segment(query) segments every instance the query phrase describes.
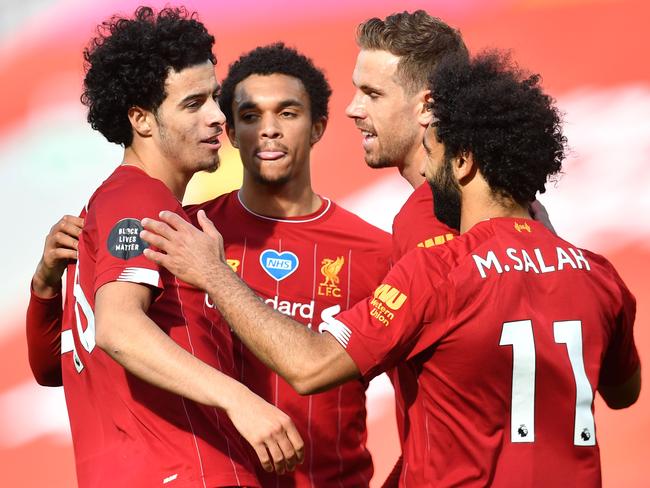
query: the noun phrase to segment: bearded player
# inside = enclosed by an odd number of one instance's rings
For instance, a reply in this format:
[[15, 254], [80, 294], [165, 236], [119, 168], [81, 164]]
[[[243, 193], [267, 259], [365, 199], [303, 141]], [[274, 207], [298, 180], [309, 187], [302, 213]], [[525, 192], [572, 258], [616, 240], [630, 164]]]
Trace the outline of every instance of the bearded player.
[[539, 75], [525, 76], [504, 57], [493, 52], [469, 61], [466, 56], [453, 56], [440, 62], [430, 82], [433, 122], [424, 133], [423, 144], [427, 159], [424, 172], [431, 186], [452, 202], [436, 216], [448, 224], [458, 223], [462, 235], [443, 246], [413, 249], [393, 268], [373, 295], [323, 325], [328, 334], [317, 334], [262, 305], [224, 263], [220, 236], [203, 213], [198, 215], [204, 234], [171, 212], [161, 212], [162, 222], [145, 219], [142, 237], [165, 252], [146, 250], [146, 256], [205, 290], [246, 345], [302, 393], [324, 390], [352, 378], [369, 378], [398, 364], [409, 363], [418, 374], [417, 383], [400, 389], [407, 405], [400, 486], [600, 486], [600, 461], [592, 406], [596, 390], [611, 408], [623, 408], [635, 402], [640, 390], [640, 365], [633, 337], [635, 300], [607, 259], [564, 241], [529, 216], [528, 203], [561, 168], [565, 144], [558, 112], [539, 86]]

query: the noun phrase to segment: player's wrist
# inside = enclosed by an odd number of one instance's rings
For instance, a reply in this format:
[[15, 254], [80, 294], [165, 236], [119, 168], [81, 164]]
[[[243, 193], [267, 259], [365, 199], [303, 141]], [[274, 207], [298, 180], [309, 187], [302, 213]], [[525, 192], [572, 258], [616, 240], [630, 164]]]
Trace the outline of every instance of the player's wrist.
[[219, 291], [223, 287], [224, 281], [232, 271], [230, 267], [224, 262], [220, 260], [216, 260], [211, 263], [210, 268], [207, 268], [203, 278], [204, 284], [203, 289], [211, 296]]
[[219, 405], [230, 418], [234, 414], [241, 411], [243, 405], [250, 403], [250, 396], [254, 394], [243, 384], [233, 379], [230, 383], [229, 388], [223, 389], [219, 392]]
[[39, 266], [32, 279], [31, 286], [33, 293], [40, 298], [52, 298], [60, 293], [62, 288], [62, 279], [54, 280], [48, 279], [43, 273], [40, 266]]

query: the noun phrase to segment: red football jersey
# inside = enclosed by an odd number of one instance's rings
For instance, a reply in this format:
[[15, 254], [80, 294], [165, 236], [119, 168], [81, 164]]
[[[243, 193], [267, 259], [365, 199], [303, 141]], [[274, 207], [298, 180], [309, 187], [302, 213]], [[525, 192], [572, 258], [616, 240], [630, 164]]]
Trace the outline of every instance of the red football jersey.
[[392, 225], [393, 241], [393, 251], [392, 256], [394, 264], [410, 250], [416, 247], [430, 247], [446, 243], [458, 235], [458, 231], [447, 226], [435, 217], [433, 196], [429, 184], [425, 182], [412, 193], [395, 217]]
[[[227, 261], [236, 272], [269, 306], [318, 331], [324, 319], [346, 309], [373, 291], [388, 270], [390, 255], [390, 236], [325, 198], [322, 207], [315, 213], [297, 218], [277, 219], [255, 214], [244, 207], [236, 191], [199, 206], [186, 209], [191, 216], [202, 207], [223, 235]], [[269, 474], [258, 468], [258, 475], [264, 486], [277, 487], [367, 487], [373, 471], [370, 455], [365, 446], [366, 431], [365, 388], [361, 381], [353, 381], [327, 392], [304, 397], [299, 395], [280, 377], [265, 366], [235, 338], [237, 360], [241, 381], [262, 397], [288, 414], [296, 425], [306, 444], [305, 461], [293, 474], [283, 475]]]
[[502, 218], [482, 222], [444, 246], [414, 250], [397, 264], [370, 297], [335, 318], [328, 329], [347, 350], [366, 378], [399, 364], [406, 364], [418, 379], [415, 384], [400, 385], [407, 416], [403, 427], [404, 459], [399, 486], [490, 486], [501, 487], [600, 486], [600, 466], [593, 412], [593, 400], [598, 384], [618, 385], [629, 379], [640, 365], [632, 334], [636, 302], [610, 263], [601, 256], [577, 248], [548, 231], [542, 224], [529, 220]]
[[[434, 202], [431, 188], [428, 183], [424, 181], [409, 197], [393, 220], [392, 233], [392, 260], [395, 264], [408, 252], [417, 247], [430, 247], [444, 244], [458, 235], [458, 231], [449, 227], [437, 219], [434, 212]], [[411, 390], [417, 387], [418, 371], [413, 369], [409, 363], [402, 363], [392, 370], [387, 372], [395, 389], [396, 413], [398, 432], [404, 432], [404, 418], [406, 406], [402, 402], [403, 395], [400, 390], [404, 388]], [[404, 439], [400, 439], [403, 445]]]
[[148, 310], [148, 316], [178, 344], [208, 364], [232, 376], [234, 365], [230, 332], [224, 324], [207, 316], [203, 293], [177, 280], [169, 273], [144, 257], [142, 253], [146, 245], [139, 237], [140, 220], [145, 217], [156, 217], [163, 208], [185, 215], [180, 204], [165, 185], [133, 166], [120, 166], [96, 191], [87, 205], [84, 228], [80, 238], [77, 265], [69, 267], [61, 344], [64, 389], [71, 425], [79, 486], [108, 487], [198, 487], [245, 485], [258, 486], [244, 442], [224, 412], [191, 401], [156, 387], [133, 376], [95, 345], [94, 306], [95, 292], [104, 284], [114, 281], [125, 281], [143, 284], [156, 290], [156, 298]]

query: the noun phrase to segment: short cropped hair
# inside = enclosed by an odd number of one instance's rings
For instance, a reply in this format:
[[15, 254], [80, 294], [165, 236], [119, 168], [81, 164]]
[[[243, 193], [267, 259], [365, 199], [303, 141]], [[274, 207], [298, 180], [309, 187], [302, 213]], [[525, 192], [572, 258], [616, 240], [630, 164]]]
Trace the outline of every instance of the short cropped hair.
[[552, 99], [541, 90], [539, 74], [526, 74], [514, 64], [508, 54], [496, 51], [487, 51], [470, 60], [461, 56], [449, 56], [441, 60], [430, 80], [430, 86], [433, 102], [431, 107], [438, 140], [445, 145], [446, 158], [454, 157], [464, 152], [471, 153], [479, 170], [495, 194], [511, 198], [523, 205], [535, 199], [537, 192], [544, 193], [546, 181], [560, 172], [565, 154], [566, 140], [562, 132], [561, 116]]
[[88, 107], [88, 121], [93, 128], [103, 134], [108, 141], [127, 147], [131, 145], [133, 137], [132, 127], [128, 118], [129, 107], [137, 106], [155, 113], [166, 97], [165, 82], [171, 70], [177, 71], [209, 61], [215, 64], [216, 59], [212, 51], [214, 39], [198, 19], [196, 13], [190, 13], [184, 8], [165, 8], [156, 14], [150, 7], [139, 7], [132, 18], [114, 16], [98, 26], [96, 35], [84, 51], [86, 74], [81, 102]]
[[406, 92], [412, 94], [427, 88], [428, 79], [439, 59], [445, 55], [458, 53], [467, 56], [468, 51], [459, 31], [451, 27], [439, 18], [433, 17], [423, 10], [417, 10], [411, 13], [406, 11], [390, 15], [384, 20], [374, 17], [360, 24], [357, 29], [357, 43], [361, 49], [370, 50], [383, 50], [401, 58], [397, 67], [397, 75], [402, 83]]
[[328, 103], [332, 92], [329, 84], [323, 72], [314, 66], [312, 60], [293, 49], [285, 46], [284, 43], [280, 42], [259, 47], [243, 55], [229, 67], [228, 73], [222, 84], [220, 99], [221, 107], [226, 117], [227, 122], [232, 125], [234, 121], [232, 106], [235, 89], [238, 83], [253, 75], [264, 75], [281, 74], [293, 77], [301, 81], [308, 95], [310, 102], [311, 120], [316, 121], [328, 117]]

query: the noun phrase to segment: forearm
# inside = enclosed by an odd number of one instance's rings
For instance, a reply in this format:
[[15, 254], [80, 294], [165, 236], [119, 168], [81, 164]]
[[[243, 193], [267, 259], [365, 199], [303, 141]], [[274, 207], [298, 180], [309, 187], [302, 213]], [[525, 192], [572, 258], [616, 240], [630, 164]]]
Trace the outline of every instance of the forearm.
[[[206, 283], [206, 291], [243, 343], [267, 366], [278, 373], [300, 393], [305, 394], [323, 390], [357, 377], [358, 371], [341, 346], [328, 334], [317, 333], [266, 305], [222, 262], [210, 266], [211, 274]], [[347, 367], [341, 368], [343, 362]]]
[[33, 288], [26, 315], [26, 334], [29, 364], [36, 381], [43, 386], [62, 386], [61, 359], [60, 361], [61, 346], [62, 304], [60, 294], [47, 298], [41, 298]]
[[199, 403], [227, 410], [247, 391], [243, 385], [198, 359], [175, 342], [144, 314], [135, 316], [131, 313], [112, 313], [107, 317], [97, 318], [97, 345], [130, 373], [151, 384]]
[[232, 271], [225, 263], [221, 238], [211, 222], [202, 210], [197, 214], [203, 233], [177, 215], [170, 212], [159, 213], [168, 223], [145, 219], [141, 222], [146, 230], [140, 234], [143, 239], [160, 250], [145, 249], [145, 256], [172, 272], [176, 277], [207, 292], [226, 320], [248, 348], [269, 367], [281, 375], [301, 394], [308, 394], [328, 388], [359, 376], [358, 368], [346, 351], [331, 335], [316, 333], [265, 305]]

